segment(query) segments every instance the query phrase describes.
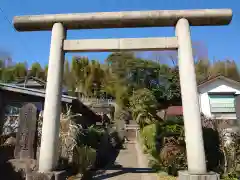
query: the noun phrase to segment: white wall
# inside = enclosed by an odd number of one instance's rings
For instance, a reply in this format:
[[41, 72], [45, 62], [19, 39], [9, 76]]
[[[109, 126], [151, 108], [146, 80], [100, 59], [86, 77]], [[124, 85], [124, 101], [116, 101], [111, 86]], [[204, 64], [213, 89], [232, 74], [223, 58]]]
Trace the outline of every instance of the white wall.
[[[217, 93], [224, 92], [233, 92], [237, 94], [240, 94], [240, 87], [234, 84], [229, 84], [231, 83], [219, 79], [209, 84], [198, 89], [199, 93], [199, 99], [201, 112], [206, 116], [209, 117], [213, 117], [210, 110], [210, 99], [208, 93], [209, 92], [219, 92]], [[220, 119], [225, 119], [223, 118], [232, 119], [236, 119], [236, 114], [232, 114], [231, 116], [230, 114], [226, 116], [228, 117], [221, 116], [223, 117], [217, 117]]]

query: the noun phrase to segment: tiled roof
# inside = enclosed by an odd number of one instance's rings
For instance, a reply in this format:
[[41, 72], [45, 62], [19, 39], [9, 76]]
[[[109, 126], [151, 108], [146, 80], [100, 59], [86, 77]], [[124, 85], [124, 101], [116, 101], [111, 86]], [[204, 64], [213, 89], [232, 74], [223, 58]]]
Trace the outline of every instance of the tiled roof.
[[13, 84], [15, 84], [19, 86], [19, 85], [30, 86], [45, 86], [46, 82], [36, 77], [31, 76], [27, 76], [25, 77], [20, 79]]
[[[13, 92], [25, 94], [34, 96], [45, 97], [45, 91], [41, 90], [34, 89], [22, 87], [14, 85], [8, 84], [0, 83], [0, 90], [11, 91]], [[73, 100], [78, 99], [75, 97], [64, 95], [62, 95], [62, 101], [65, 102], [72, 103]]]
[[198, 88], [200, 88], [213, 82], [220, 79], [221, 80], [223, 80], [232, 84], [234, 84], [240, 86], [240, 82], [239, 81], [235, 81], [235, 80], [229, 78], [222, 75], [218, 75], [216, 76], [210, 77], [210, 78], [199, 83]]

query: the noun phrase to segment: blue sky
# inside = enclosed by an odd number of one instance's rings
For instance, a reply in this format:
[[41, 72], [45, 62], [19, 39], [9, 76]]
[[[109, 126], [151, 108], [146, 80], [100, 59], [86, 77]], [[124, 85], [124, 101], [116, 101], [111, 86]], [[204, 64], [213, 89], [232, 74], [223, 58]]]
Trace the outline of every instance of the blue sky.
[[[232, 22], [229, 26], [211, 27], [192, 27], [192, 40], [201, 44], [201, 50], [211, 59], [234, 59], [240, 68], [240, 0], [38, 0], [0, 0], [0, 6], [4, 12], [3, 14], [0, 10], [0, 57], [2, 52], [5, 52], [11, 56], [14, 61], [22, 62], [27, 60], [28, 64], [37, 61], [43, 65], [48, 63], [50, 40], [51, 33], [49, 31], [43, 32], [18, 32], [14, 31], [11, 24], [6, 20], [6, 16], [11, 22], [14, 15], [19, 15], [48, 14], [61, 13], [101, 12], [102, 11], [120, 11], [143, 10], [157, 10], [180, 9], [191, 9], [214, 8], [231, 8], [234, 14]], [[68, 39], [101, 38], [154, 37], [173, 36], [174, 34], [174, 28], [136, 28], [130, 29], [126, 29], [85, 30], [80, 30], [68, 31]], [[103, 61], [107, 54], [107, 53], [87, 53], [78, 55], [88, 56], [92, 59]], [[73, 54], [67, 54], [66, 57], [70, 59]]]

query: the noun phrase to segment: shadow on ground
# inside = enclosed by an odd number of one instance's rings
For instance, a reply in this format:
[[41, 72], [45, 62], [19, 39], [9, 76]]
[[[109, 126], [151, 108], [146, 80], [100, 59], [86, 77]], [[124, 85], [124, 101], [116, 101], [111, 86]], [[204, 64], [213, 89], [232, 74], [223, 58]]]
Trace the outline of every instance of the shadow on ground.
[[7, 179], [8, 180], [22, 180], [26, 179], [24, 177], [24, 173], [22, 171], [16, 172], [14, 168], [10, 163], [6, 162], [1, 164], [0, 165], [0, 179], [3, 180]]
[[115, 166], [105, 169], [108, 170], [112, 170], [113, 172], [105, 174], [97, 175], [92, 179], [98, 180], [102, 180], [114, 177], [119, 176], [123, 174], [130, 173], [156, 173], [156, 171], [155, 171], [150, 168], [130, 168], [132, 167], [125, 168], [120, 165], [115, 165]]
[[83, 176], [82, 179], [85, 180], [89, 180], [93, 179], [93, 176], [104, 174], [105, 172], [108, 168], [109, 167], [113, 167], [115, 164], [115, 162], [119, 154], [120, 150], [121, 149], [116, 149], [112, 151], [113, 152], [109, 154], [108, 159], [104, 160], [103, 163], [97, 163], [97, 164], [96, 168], [94, 168]]

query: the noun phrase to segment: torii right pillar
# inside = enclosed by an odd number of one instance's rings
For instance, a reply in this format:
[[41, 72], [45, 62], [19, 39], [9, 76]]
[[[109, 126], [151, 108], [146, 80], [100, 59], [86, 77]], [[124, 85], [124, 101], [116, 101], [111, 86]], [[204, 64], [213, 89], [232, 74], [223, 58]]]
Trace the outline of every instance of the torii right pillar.
[[176, 25], [176, 34], [178, 41], [179, 70], [181, 90], [182, 104], [183, 108], [185, 136], [186, 147], [187, 155], [188, 171], [179, 171], [179, 180], [185, 180], [206, 179], [217, 180], [219, 175], [215, 173], [211, 173], [207, 172], [205, 155], [203, 137], [201, 120], [200, 111], [197, 88], [195, 68], [194, 65], [193, 52], [191, 40], [190, 29], [189, 23], [187, 19], [183, 18], [179, 19]]

